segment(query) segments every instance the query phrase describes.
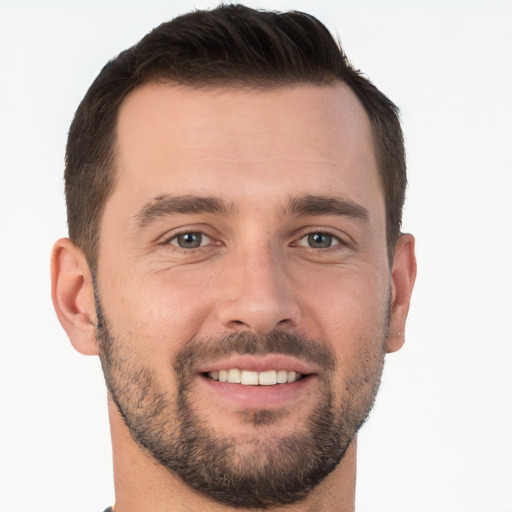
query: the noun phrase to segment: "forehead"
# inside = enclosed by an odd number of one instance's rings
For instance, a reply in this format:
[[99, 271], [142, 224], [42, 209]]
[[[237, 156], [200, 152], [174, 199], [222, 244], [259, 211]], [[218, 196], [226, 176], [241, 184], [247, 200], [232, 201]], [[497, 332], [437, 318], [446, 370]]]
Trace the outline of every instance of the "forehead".
[[121, 199], [127, 206], [163, 194], [230, 195], [232, 200], [250, 203], [254, 198], [272, 200], [306, 193], [324, 195], [328, 191], [364, 203], [377, 203], [378, 208], [383, 205], [373, 143], [371, 125], [364, 109], [352, 91], [342, 82], [332, 86], [302, 85], [278, 87], [262, 91], [245, 88], [200, 88], [152, 83], [139, 87], [127, 96], [120, 109], [118, 119], [116, 149], [118, 180], [112, 197], [107, 203]]

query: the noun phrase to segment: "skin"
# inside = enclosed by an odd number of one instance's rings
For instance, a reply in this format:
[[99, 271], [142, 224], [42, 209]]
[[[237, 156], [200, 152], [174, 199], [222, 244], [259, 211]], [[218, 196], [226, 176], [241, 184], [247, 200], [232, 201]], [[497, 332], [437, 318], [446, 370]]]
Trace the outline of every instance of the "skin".
[[[118, 180], [106, 204], [101, 226], [97, 281], [101, 301], [114, 335], [148, 368], [171, 401], [178, 386], [170, 367], [177, 354], [194, 338], [217, 338], [244, 330], [261, 336], [280, 329], [323, 342], [336, 355], [333, 388], [341, 402], [350, 371], [360, 365], [363, 352], [377, 370], [387, 352], [398, 350], [404, 342], [405, 323], [416, 272], [413, 236], [404, 234], [397, 244], [391, 268], [387, 257], [384, 200], [375, 158], [369, 120], [357, 98], [344, 83], [333, 86], [302, 85], [259, 91], [244, 89], [198, 89], [151, 83], [134, 90], [121, 105], [118, 122], [117, 160]], [[157, 463], [133, 441], [114, 404], [109, 397], [116, 489], [116, 512], [154, 511], [231, 510], [194, 492]], [[240, 438], [282, 437], [298, 431], [312, 408], [322, 383], [321, 369], [310, 367], [314, 375], [300, 391], [285, 399], [271, 390], [272, 408], [287, 412], [264, 429], [247, 420], [247, 414], [266, 407], [264, 398], [256, 394], [242, 404], [228, 393], [227, 397], [209, 388], [199, 374], [192, 380], [191, 391], [197, 415], [217, 433]], [[52, 260], [52, 294], [56, 311], [75, 348], [83, 354], [99, 354], [94, 332], [97, 319], [90, 271], [82, 252], [65, 238], [55, 244]], [[354, 510], [356, 447], [355, 438], [338, 467], [302, 502], [274, 510], [350, 512]], [[225, 203], [226, 211], [140, 216], [161, 196], [217, 197]], [[340, 199], [365, 211], [365, 218], [329, 213], [289, 211], [290, 199], [311, 196]], [[178, 247], [177, 233], [204, 232], [203, 246], [192, 251]], [[331, 248], [310, 248], [307, 234], [327, 233], [333, 236]]]

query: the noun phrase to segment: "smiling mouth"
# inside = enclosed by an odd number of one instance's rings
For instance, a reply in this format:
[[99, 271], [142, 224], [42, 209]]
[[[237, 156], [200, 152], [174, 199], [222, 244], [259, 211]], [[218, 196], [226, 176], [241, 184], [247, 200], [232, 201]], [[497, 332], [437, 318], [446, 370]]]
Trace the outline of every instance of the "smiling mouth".
[[287, 384], [295, 382], [305, 377], [305, 375], [294, 371], [284, 370], [270, 370], [261, 372], [244, 370], [233, 368], [233, 369], [208, 372], [204, 374], [208, 379], [224, 383], [240, 384], [248, 386], [268, 386], [280, 384]]

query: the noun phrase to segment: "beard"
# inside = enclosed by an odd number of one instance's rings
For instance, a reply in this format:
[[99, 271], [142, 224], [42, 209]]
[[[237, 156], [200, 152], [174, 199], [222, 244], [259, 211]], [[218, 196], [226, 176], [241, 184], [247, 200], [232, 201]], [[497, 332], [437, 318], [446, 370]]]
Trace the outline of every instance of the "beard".
[[[263, 510], [276, 506], [296, 503], [306, 498], [319, 483], [336, 468], [372, 408], [381, 379], [385, 350], [386, 329], [379, 327], [379, 339], [365, 340], [350, 361], [342, 361], [345, 374], [342, 389], [334, 389], [334, 375], [339, 365], [333, 352], [325, 343], [282, 331], [276, 331], [264, 336], [243, 332], [228, 335], [219, 339], [194, 338], [176, 355], [172, 369], [177, 385], [174, 394], [170, 394], [165, 386], [160, 384], [153, 369], [143, 364], [124, 339], [114, 336], [97, 299], [97, 319], [96, 336], [100, 350], [100, 357], [108, 390], [134, 441], [153, 459], [196, 491], [209, 498], [232, 507]], [[273, 353], [290, 355], [317, 364], [321, 369], [321, 393], [315, 397], [315, 405], [304, 420], [297, 422], [295, 431], [286, 435], [273, 436], [266, 431], [289, 413], [284, 409], [267, 409], [242, 411], [243, 420], [250, 425], [244, 434], [233, 436], [216, 432], [198, 412], [193, 395], [194, 366], [233, 354], [253, 354], [264, 355]]]

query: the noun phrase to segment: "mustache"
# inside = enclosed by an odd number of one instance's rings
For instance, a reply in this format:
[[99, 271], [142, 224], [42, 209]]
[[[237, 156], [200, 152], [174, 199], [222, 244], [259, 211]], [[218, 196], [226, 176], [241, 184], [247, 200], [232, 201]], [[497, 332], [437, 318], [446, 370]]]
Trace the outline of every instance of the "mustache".
[[233, 355], [256, 355], [279, 354], [288, 355], [307, 362], [314, 362], [326, 371], [333, 371], [336, 366], [336, 357], [334, 351], [324, 343], [298, 334], [281, 331], [273, 331], [265, 335], [259, 335], [249, 331], [244, 331], [229, 334], [220, 338], [202, 337], [192, 339], [178, 354], [175, 360], [174, 368], [177, 373], [183, 375], [193, 367]]

